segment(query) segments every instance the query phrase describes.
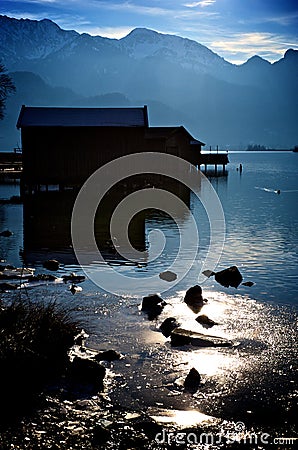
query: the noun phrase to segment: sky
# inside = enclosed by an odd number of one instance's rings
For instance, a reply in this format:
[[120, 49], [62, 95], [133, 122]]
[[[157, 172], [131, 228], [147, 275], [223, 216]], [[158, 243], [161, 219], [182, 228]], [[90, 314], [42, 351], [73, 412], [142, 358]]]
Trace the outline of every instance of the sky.
[[64, 29], [119, 39], [125, 36], [133, 29], [139, 27], [145, 27], [162, 33], [173, 34], [195, 40], [209, 48], [232, 63], [240, 64], [256, 54], [272, 62], [280, 59], [288, 48], [298, 49], [298, 0], [162, 0], [26, 0], [22, 1], [8, 0], [0, 0], [0, 13], [9, 17], [34, 19], [38, 20], [46, 18], [52, 20]]

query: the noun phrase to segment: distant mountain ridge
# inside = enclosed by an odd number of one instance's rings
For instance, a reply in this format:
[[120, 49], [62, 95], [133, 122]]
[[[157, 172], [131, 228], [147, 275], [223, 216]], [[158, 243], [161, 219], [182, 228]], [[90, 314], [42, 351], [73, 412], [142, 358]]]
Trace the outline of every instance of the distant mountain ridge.
[[201, 63], [209, 64], [216, 61], [226, 66], [230, 64], [203, 45], [191, 40], [173, 35], [162, 34], [145, 28], [137, 28], [133, 30], [125, 37], [119, 40], [90, 35], [86, 33], [80, 34], [75, 31], [62, 30], [57, 24], [46, 18], [40, 21], [27, 19], [15, 19], [0, 15], [0, 27], [1, 31], [0, 44], [0, 50], [4, 60], [8, 55], [13, 69], [17, 69], [21, 58], [32, 60], [45, 58], [50, 55], [60, 51], [73, 51], [86, 43], [92, 42], [92, 50], [100, 52], [104, 46], [113, 47], [122, 51], [134, 59], [141, 59], [145, 57], [163, 56], [168, 58], [177, 57], [191, 67], [190, 58], [200, 59]]
[[[17, 104], [21, 105], [26, 97], [27, 104], [39, 104], [41, 98], [49, 104], [96, 106], [96, 101], [115, 102], [119, 93], [119, 101], [126, 100], [129, 104], [152, 103], [154, 112], [149, 111], [151, 125], [170, 125], [183, 123], [195, 136], [211, 145], [238, 146], [253, 143], [269, 146], [291, 147], [298, 143], [296, 120], [298, 109], [297, 93], [298, 83], [298, 51], [289, 49], [279, 61], [271, 63], [255, 55], [240, 66], [233, 65], [206, 47], [194, 41], [177, 36], [163, 34], [144, 28], [137, 28], [120, 40], [62, 30], [58, 25], [47, 19], [38, 21], [0, 16], [0, 49], [1, 61], [17, 80], [17, 95], [8, 104], [7, 114], [11, 119], [16, 112]], [[37, 99], [29, 72], [38, 75], [43, 81]], [[0, 126], [0, 148], [12, 140], [4, 136], [8, 118]], [[25, 96], [26, 84], [32, 88]], [[60, 93], [57, 97], [52, 90], [58, 88]]]

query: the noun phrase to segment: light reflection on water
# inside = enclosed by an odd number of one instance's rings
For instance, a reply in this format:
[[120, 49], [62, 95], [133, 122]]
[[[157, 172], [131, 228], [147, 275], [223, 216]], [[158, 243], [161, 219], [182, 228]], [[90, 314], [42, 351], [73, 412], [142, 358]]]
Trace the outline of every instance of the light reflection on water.
[[[104, 292], [91, 282], [85, 281], [81, 295], [71, 296], [67, 286], [62, 284], [42, 286], [30, 290], [30, 296], [55, 298], [68, 305], [74, 306], [85, 327], [90, 333], [89, 346], [100, 349], [114, 348], [124, 354], [124, 359], [114, 363], [111, 368], [120, 376], [116, 377], [110, 394], [116, 402], [134, 408], [155, 407], [181, 409], [195, 408], [211, 416], [237, 418], [248, 421], [247, 410], [253, 410], [252, 416], [265, 400], [275, 401], [284, 413], [291, 402], [297, 404], [297, 330], [297, 254], [298, 244], [297, 227], [298, 223], [297, 200], [297, 155], [271, 155], [257, 155], [231, 155], [228, 177], [211, 180], [224, 206], [227, 229], [226, 242], [218, 270], [236, 264], [246, 280], [254, 281], [254, 287], [239, 286], [238, 290], [222, 288], [210, 277], [203, 285], [203, 293], [208, 302], [201, 311], [219, 324], [207, 330], [195, 321], [196, 316], [182, 301], [186, 289], [197, 283], [198, 274], [209, 244], [207, 218], [200, 205], [191, 197], [191, 209], [199, 224], [200, 244], [198, 259], [184, 280], [164, 297], [168, 304], [157, 321], [149, 322], [139, 309], [142, 296], [155, 292], [156, 287], [145, 279], [143, 287], [137, 293], [134, 289], [134, 277], [149, 277], [166, 269], [175, 256], [178, 236], [173, 221], [157, 213], [147, 217], [146, 233], [155, 228], [163, 230], [167, 239], [166, 247], [161, 257], [155, 262], [136, 264], [119, 259], [110, 253], [108, 257], [110, 264], [123, 274], [132, 277], [132, 295], [117, 297]], [[175, 317], [182, 327], [203, 333], [225, 337], [236, 343], [232, 348], [171, 348], [169, 341], [159, 331], [159, 326], [166, 317]], [[23, 246], [22, 221], [22, 205], [0, 205], [0, 229], [10, 228], [14, 233], [13, 239], [1, 240], [1, 258], [20, 266], [23, 260], [19, 253]], [[192, 367], [196, 367], [202, 377], [202, 386], [194, 396], [186, 394], [177, 380], [183, 380]], [[81, 270], [69, 258], [69, 251], [63, 247], [55, 250], [54, 256], [66, 263], [60, 272]], [[31, 255], [37, 269], [41, 272], [41, 261], [51, 254], [49, 249], [34, 248]], [[188, 263], [188, 251], [193, 244], [190, 236], [180, 264]], [[254, 187], [281, 189], [280, 195]], [[241, 161], [244, 169], [241, 176], [235, 169]], [[94, 263], [93, 270], [104, 270], [104, 266]], [[10, 186], [8, 196], [17, 194]], [[262, 422], [263, 418], [258, 417], [255, 421]], [[1, 193], [7, 188], [2, 186]], [[187, 217], [184, 224], [187, 229]]]
[[[266, 397], [266, 402], [273, 399], [279, 402], [279, 408], [286, 408], [286, 399], [290, 397], [279, 391], [281, 384], [288, 384], [293, 390], [297, 389], [297, 315], [292, 311], [260, 303], [240, 295], [235, 296], [211, 291], [204, 291], [204, 297], [208, 298], [208, 303], [201, 312], [220, 323], [208, 331], [195, 321], [196, 316], [183, 301], [184, 291], [180, 291], [176, 296], [166, 298], [167, 304], [161, 316], [155, 322], [149, 322], [144, 314], [139, 311], [139, 299], [129, 298], [121, 299], [121, 307], [111, 311], [109, 307], [109, 297], [103, 300], [104, 304], [98, 308], [98, 321], [101, 331], [98, 337], [94, 336], [91, 343], [99, 348], [115, 348], [124, 353], [125, 357], [122, 361], [114, 365], [115, 370], [122, 375], [116, 390], [110, 393], [113, 400], [123, 405], [139, 408], [153, 407], [181, 409], [195, 408], [199, 411], [215, 417], [229, 417], [248, 421], [247, 412], [258, 408], [258, 401], [246, 404], [243, 395], [248, 391], [253, 399]], [[231, 348], [196, 348], [191, 346], [172, 348], [169, 342], [159, 331], [159, 326], [166, 317], [175, 317], [182, 326], [197, 332], [226, 337], [232, 340], [236, 344]], [[197, 393], [191, 396], [183, 391], [183, 382], [187, 374], [193, 366], [201, 373], [202, 383]], [[238, 404], [238, 413], [234, 412], [229, 416], [229, 408], [224, 407], [224, 400], [233, 397]]]

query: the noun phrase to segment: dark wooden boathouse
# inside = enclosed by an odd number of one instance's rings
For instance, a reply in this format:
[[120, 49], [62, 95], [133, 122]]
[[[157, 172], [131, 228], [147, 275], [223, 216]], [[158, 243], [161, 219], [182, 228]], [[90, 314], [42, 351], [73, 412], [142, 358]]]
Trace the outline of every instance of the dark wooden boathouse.
[[23, 167], [22, 186], [23, 192], [33, 192], [54, 185], [61, 189], [68, 187], [79, 187], [97, 169], [106, 163], [122, 156], [138, 152], [151, 151], [163, 152], [175, 155], [185, 159], [194, 165], [200, 165], [201, 148], [204, 144], [193, 137], [183, 126], [173, 127], [149, 127], [147, 107], [103, 108], [28, 107], [23, 105], [17, 123], [17, 128], [21, 130], [21, 135], [23, 158]]

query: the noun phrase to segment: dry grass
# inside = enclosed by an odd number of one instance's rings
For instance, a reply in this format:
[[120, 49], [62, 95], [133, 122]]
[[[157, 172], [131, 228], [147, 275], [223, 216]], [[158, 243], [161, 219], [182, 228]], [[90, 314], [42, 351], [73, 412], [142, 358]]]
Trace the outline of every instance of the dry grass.
[[68, 360], [68, 350], [73, 345], [74, 337], [78, 332], [79, 325], [72, 317], [70, 311], [53, 302], [48, 303], [17, 299], [7, 306], [1, 305], [0, 314], [0, 361], [2, 377], [0, 388], [0, 394], [3, 400], [1, 414], [7, 415], [5, 409], [12, 410], [16, 413], [14, 404], [28, 406], [35, 394], [41, 392], [44, 386], [63, 373]]

